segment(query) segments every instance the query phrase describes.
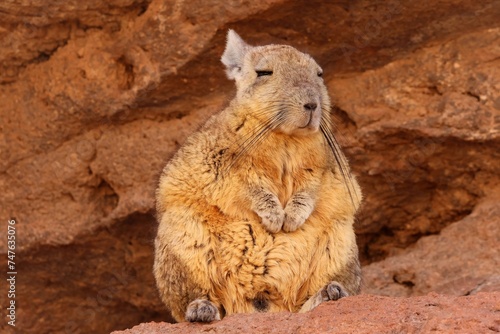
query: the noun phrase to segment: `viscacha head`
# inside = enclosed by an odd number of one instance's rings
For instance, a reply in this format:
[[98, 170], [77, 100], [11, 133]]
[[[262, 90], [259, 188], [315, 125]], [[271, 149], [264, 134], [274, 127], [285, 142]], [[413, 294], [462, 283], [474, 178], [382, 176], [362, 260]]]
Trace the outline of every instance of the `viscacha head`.
[[322, 77], [323, 71], [311, 56], [303, 53], [290, 46], [282, 45], [250, 46], [233, 30], [228, 31], [226, 48], [220, 61], [226, 66], [226, 72], [228, 77], [235, 80], [237, 88], [236, 102], [239, 106], [243, 106], [245, 110], [264, 124], [268, 122], [273, 124], [273, 130], [290, 135], [305, 135], [317, 132], [320, 127], [321, 118], [330, 112], [330, 101], [327, 90]]

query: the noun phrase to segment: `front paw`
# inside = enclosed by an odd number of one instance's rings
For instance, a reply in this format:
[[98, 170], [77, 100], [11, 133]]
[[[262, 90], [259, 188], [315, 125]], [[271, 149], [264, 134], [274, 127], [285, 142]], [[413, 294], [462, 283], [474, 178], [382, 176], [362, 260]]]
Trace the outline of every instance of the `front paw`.
[[280, 207], [276, 207], [269, 211], [263, 212], [262, 212], [260, 216], [261, 216], [263, 226], [267, 229], [266, 230], [272, 233], [276, 233], [280, 231], [282, 229], [285, 217], [285, 213], [283, 209]]
[[187, 321], [192, 322], [211, 322], [216, 320], [220, 320], [220, 314], [218, 309], [211, 301], [204, 299], [196, 299], [188, 305], [185, 317]]
[[287, 205], [285, 209], [285, 216], [284, 220], [283, 229], [286, 232], [292, 232], [302, 226], [309, 217], [312, 211], [313, 207], [312, 201], [313, 200], [306, 200], [300, 201], [294, 200]]
[[292, 232], [299, 228], [299, 227], [303, 225], [307, 217], [299, 212], [286, 212], [285, 210], [285, 216], [283, 226], [283, 230], [286, 232]]

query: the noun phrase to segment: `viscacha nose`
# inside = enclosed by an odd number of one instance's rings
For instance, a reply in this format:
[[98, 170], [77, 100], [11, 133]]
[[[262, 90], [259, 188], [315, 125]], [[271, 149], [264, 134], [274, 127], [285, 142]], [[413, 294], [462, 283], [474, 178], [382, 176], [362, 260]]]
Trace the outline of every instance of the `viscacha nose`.
[[310, 111], [311, 112], [315, 110], [316, 110], [317, 106], [317, 104], [315, 103], [306, 103], [308, 104], [304, 104], [304, 108], [306, 111]]

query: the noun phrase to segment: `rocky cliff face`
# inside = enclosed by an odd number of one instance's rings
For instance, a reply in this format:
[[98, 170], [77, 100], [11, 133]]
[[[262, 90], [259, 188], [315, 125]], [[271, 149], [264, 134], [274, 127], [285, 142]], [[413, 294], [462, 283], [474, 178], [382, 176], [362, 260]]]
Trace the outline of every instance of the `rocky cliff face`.
[[[366, 196], [356, 227], [365, 274], [365, 292], [393, 296], [412, 296], [434, 291], [457, 295], [500, 290], [500, 16], [499, 1], [445, 0], [429, 3], [410, 1], [272, 1], [249, 2], [125, 0], [79, 2], [71, 1], [16, 0], [0, 3], [0, 139], [1, 229], [5, 231], [8, 218], [15, 218], [18, 225], [16, 259], [19, 274], [17, 278], [18, 330], [25, 333], [61, 332], [100, 333], [127, 328], [145, 321], [170, 319], [157, 297], [151, 271], [154, 230], [154, 191], [161, 168], [188, 136], [212, 114], [224, 107], [234, 93], [233, 83], [226, 79], [219, 61], [227, 28], [233, 28], [252, 44], [285, 43], [311, 54], [322, 65], [336, 108], [339, 136]], [[0, 239], [2, 268], [6, 268], [6, 237]], [[1, 330], [13, 330], [2, 321]]]

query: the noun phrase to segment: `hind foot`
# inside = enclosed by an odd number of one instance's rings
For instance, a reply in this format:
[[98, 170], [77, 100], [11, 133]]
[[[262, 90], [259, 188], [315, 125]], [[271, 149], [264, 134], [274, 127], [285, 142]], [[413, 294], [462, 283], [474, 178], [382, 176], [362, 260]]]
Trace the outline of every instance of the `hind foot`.
[[299, 312], [301, 313], [309, 311], [313, 309], [323, 302], [333, 300], [337, 300], [344, 297], [349, 296], [346, 290], [339, 282], [333, 281], [326, 285], [321, 289], [314, 295], [306, 301], [302, 307]]
[[218, 309], [211, 301], [204, 299], [196, 299], [188, 305], [186, 312], [186, 316], [185, 317], [187, 321], [192, 322], [211, 322], [216, 320], [220, 320], [220, 314]]
[[328, 284], [322, 289], [320, 291], [322, 298], [323, 301], [327, 301], [332, 300], [334, 301], [344, 297], [348, 297], [348, 294], [344, 287], [339, 283], [334, 281], [333, 281]]

